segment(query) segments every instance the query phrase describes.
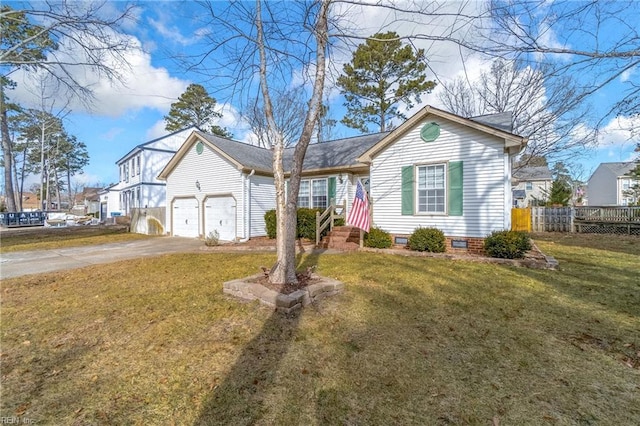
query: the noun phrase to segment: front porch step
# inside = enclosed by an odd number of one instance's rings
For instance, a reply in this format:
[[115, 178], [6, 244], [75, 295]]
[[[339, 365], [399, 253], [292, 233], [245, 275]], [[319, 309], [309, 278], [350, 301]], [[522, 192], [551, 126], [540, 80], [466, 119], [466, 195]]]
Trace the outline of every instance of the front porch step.
[[322, 240], [319, 245], [322, 248], [329, 248], [348, 251], [356, 251], [359, 247], [359, 240], [360, 232], [358, 228], [347, 226], [339, 226], [332, 229]]

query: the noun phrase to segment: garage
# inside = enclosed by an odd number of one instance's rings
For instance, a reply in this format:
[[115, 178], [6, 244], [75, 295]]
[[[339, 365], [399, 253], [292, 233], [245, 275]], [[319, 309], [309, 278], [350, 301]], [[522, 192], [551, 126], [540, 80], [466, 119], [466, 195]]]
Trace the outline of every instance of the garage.
[[205, 201], [204, 205], [205, 213], [205, 237], [212, 231], [217, 230], [219, 234], [219, 239], [223, 241], [231, 241], [236, 239], [236, 204], [235, 199], [231, 196], [217, 196], [215, 197], [208, 197]]
[[174, 236], [190, 237], [199, 238], [199, 214], [198, 201], [194, 198], [179, 198], [173, 200], [172, 207], [172, 231]]

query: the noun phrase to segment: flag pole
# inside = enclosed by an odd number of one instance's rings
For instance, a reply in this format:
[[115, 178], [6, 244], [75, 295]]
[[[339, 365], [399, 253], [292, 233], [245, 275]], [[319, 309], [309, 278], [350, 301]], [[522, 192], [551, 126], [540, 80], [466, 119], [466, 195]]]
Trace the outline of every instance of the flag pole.
[[360, 228], [359, 231], [359, 248], [361, 248], [361, 250], [364, 246], [364, 230]]

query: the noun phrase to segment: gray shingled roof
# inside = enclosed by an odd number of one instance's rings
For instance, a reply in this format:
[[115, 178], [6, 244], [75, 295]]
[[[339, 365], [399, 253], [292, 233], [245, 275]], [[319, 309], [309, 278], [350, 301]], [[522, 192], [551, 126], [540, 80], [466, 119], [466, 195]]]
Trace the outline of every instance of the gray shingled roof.
[[513, 178], [520, 181], [550, 180], [552, 180], [552, 174], [547, 166], [538, 166], [534, 167], [524, 167], [514, 171], [513, 174]]
[[513, 116], [511, 112], [504, 112], [502, 113], [490, 114], [473, 117], [470, 117], [469, 119], [476, 122], [487, 125], [494, 128], [511, 133], [512, 133], [513, 129]]
[[625, 176], [636, 166], [636, 162], [612, 162], [608, 163], [601, 163], [601, 165], [609, 169], [616, 177]]
[[[310, 170], [351, 166], [358, 164], [357, 158], [387, 135], [389, 132], [385, 132], [340, 139], [321, 143], [309, 144], [303, 164], [303, 170]], [[294, 148], [289, 148], [285, 150], [285, 168], [290, 171], [291, 168]]]
[[[345, 138], [321, 143], [309, 144], [303, 165], [304, 170], [328, 169], [352, 166], [358, 164], [357, 158], [364, 153], [390, 133], [385, 132]], [[272, 170], [272, 151], [267, 149], [223, 138], [197, 130], [199, 135], [214, 145], [244, 167], [251, 169]], [[493, 114], [470, 118], [472, 120], [509, 133], [512, 129], [512, 114], [508, 113]], [[294, 148], [287, 148], [284, 153], [285, 168], [288, 172], [291, 168]], [[550, 180], [552, 178], [546, 167], [547, 176]]]
[[[303, 169], [308, 170], [344, 167], [355, 165], [359, 156], [378, 142], [389, 133], [379, 133], [342, 139], [321, 143], [309, 144], [303, 165]], [[197, 130], [198, 134], [239, 163], [250, 169], [272, 170], [272, 151], [267, 149], [244, 143], [223, 138]], [[290, 170], [292, 163], [294, 148], [286, 148], [284, 154], [285, 170]]]
[[249, 169], [272, 170], [272, 151], [259, 147], [245, 143], [232, 140], [206, 133], [198, 130], [196, 133], [211, 143], [236, 161]]

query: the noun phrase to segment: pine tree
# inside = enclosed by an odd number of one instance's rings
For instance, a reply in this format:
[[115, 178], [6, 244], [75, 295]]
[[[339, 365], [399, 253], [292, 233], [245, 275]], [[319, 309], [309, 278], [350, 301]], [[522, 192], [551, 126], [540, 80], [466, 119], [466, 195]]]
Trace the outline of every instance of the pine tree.
[[407, 118], [397, 109], [402, 103], [409, 110], [416, 102], [420, 102], [420, 96], [431, 91], [436, 86], [435, 82], [427, 80], [425, 75], [426, 63], [424, 49], [414, 51], [410, 45], [403, 45], [396, 32], [376, 33], [358, 47], [353, 54], [351, 63], [344, 64], [343, 73], [337, 80], [337, 84], [346, 100], [347, 114], [342, 121], [346, 126], [357, 129], [364, 133], [369, 131], [368, 124], [375, 124], [381, 132], [391, 130], [393, 118], [403, 119]]
[[570, 184], [564, 179], [560, 178], [553, 181], [550, 189], [548, 193], [548, 198], [547, 205], [550, 206], [568, 206], [571, 200], [572, 196], [572, 190]]
[[208, 131], [222, 137], [230, 138], [233, 136], [225, 128], [212, 124], [212, 119], [221, 118], [223, 115], [215, 110], [217, 102], [215, 98], [211, 97], [203, 86], [198, 84], [190, 84], [182, 95], [179, 97], [177, 102], [171, 104], [171, 108], [168, 115], [164, 117], [166, 124], [165, 129], [168, 131], [177, 131], [192, 126], [196, 126], [205, 131]]

